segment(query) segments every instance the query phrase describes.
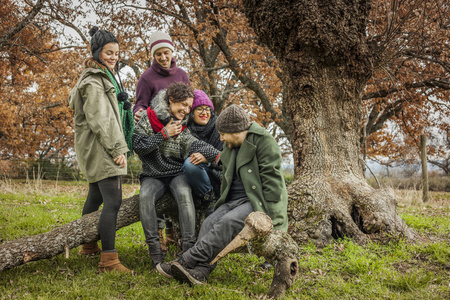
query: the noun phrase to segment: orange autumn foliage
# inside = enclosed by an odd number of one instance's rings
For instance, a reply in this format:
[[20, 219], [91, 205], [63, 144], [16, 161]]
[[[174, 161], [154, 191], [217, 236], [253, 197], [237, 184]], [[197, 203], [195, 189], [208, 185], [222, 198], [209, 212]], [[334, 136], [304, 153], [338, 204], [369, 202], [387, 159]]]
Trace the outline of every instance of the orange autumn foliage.
[[0, 156], [1, 160], [15, 158], [48, 158], [67, 155], [73, 142], [71, 113], [67, 105], [67, 95], [70, 88], [74, 83], [74, 69], [75, 53], [58, 51], [57, 37], [42, 23], [47, 21], [39, 18], [39, 13], [23, 27], [7, 39], [8, 31], [24, 21], [33, 11], [33, 7], [22, 6], [13, 1], [7, 0], [0, 3], [0, 42], [1, 59], [0, 70], [0, 138], [2, 146], [0, 150]]

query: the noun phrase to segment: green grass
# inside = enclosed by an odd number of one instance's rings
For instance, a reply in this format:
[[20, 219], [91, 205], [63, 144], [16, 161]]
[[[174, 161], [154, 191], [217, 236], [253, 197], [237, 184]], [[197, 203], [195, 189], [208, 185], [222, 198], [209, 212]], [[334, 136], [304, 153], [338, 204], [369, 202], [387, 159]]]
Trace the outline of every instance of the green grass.
[[[347, 239], [336, 240], [325, 248], [319, 249], [311, 243], [301, 247], [298, 278], [286, 295], [286, 299], [450, 299], [450, 260], [448, 207], [449, 198], [442, 197], [427, 204], [400, 200], [400, 211], [407, 224], [432, 239], [427, 242], [409, 244], [401, 240], [386, 245], [371, 243], [362, 247]], [[122, 264], [137, 272], [136, 276], [114, 274], [97, 274], [98, 256], [85, 257], [78, 254], [79, 248], [71, 250], [68, 260], [63, 254], [51, 259], [32, 262], [0, 273], [0, 299], [265, 299], [273, 277], [273, 270], [265, 271], [257, 266], [265, 260], [249, 254], [231, 254], [220, 260], [207, 285], [192, 287], [158, 276], [151, 266], [140, 222], [117, 231], [116, 244]], [[0, 191], [0, 238], [2, 242], [29, 235], [45, 232], [80, 217], [87, 191], [87, 184], [43, 182], [39, 186], [46, 192], [39, 192], [31, 185], [11, 183]], [[124, 185], [124, 196], [132, 195], [138, 189], [138, 185]], [[168, 259], [174, 258], [176, 249], [171, 248]]]

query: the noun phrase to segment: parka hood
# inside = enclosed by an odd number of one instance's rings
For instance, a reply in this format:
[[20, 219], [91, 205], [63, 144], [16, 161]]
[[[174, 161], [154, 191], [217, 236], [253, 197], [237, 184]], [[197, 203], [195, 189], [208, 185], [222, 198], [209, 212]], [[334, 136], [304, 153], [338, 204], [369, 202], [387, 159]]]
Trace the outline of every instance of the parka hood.
[[72, 95], [73, 92], [78, 86], [87, 76], [100, 73], [104, 76], [109, 77], [106, 73], [107, 70], [105, 66], [102, 65], [96, 61], [91, 57], [87, 59], [86, 59], [83, 64], [85, 68], [79, 78], [76, 85], [72, 91], [69, 95], [69, 105], [71, 109], [74, 109], [74, 98]]
[[153, 109], [157, 116], [160, 121], [165, 120], [169, 118], [170, 117], [169, 108], [169, 104], [167, 100], [166, 99], [166, 91], [165, 89], [158, 92], [158, 93], [151, 102], [151, 108]]

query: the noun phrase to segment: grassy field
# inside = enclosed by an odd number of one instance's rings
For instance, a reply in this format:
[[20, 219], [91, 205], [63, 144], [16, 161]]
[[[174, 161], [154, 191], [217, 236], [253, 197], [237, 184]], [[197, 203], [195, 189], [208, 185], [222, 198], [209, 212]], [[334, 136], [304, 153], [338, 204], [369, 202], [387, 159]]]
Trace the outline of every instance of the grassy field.
[[[450, 299], [450, 193], [431, 192], [431, 200], [425, 204], [421, 202], [421, 192], [394, 190], [399, 203], [399, 212], [408, 225], [422, 233], [429, 241], [409, 245], [402, 240], [383, 245], [374, 243], [361, 247], [348, 240], [337, 240], [326, 248], [320, 249], [311, 244], [301, 246], [300, 269], [298, 278], [286, 295], [286, 299]], [[211, 275], [209, 285], [191, 287], [158, 276], [151, 267], [140, 222], [117, 231], [117, 247], [122, 264], [138, 272], [136, 276], [113, 274], [97, 274], [99, 256], [85, 257], [78, 254], [79, 249], [72, 249], [68, 259], [61, 255], [48, 260], [33, 262], [0, 273], [0, 299], [265, 299], [273, 276], [273, 270], [261, 270], [258, 265], [264, 260], [251, 255], [233, 254], [219, 261], [218, 267]], [[43, 181], [17, 182], [0, 180], [0, 242], [48, 231], [80, 217], [83, 203], [87, 194], [87, 184], [79, 182], [47, 182]], [[139, 185], [124, 185], [124, 198], [133, 195], [138, 189]], [[172, 257], [177, 250], [172, 248], [169, 253]]]

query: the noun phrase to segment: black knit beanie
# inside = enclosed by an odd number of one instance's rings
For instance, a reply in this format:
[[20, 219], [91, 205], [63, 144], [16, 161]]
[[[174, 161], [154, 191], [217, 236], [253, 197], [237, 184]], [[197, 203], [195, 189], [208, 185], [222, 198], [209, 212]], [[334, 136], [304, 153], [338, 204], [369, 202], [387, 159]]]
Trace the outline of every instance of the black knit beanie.
[[251, 124], [248, 114], [246, 113], [244, 109], [237, 105], [232, 105], [222, 111], [216, 121], [216, 128], [218, 132], [223, 133], [236, 133], [244, 131], [249, 129]]
[[89, 33], [91, 37], [91, 50], [94, 60], [95, 60], [101, 63], [99, 56], [100, 53], [104, 45], [105, 45], [111, 42], [120, 43], [117, 39], [113, 34], [106, 30], [100, 30], [97, 26], [93, 26], [89, 31]]
[[[91, 50], [94, 61], [95, 60], [106, 67], [108, 67], [100, 60], [99, 55], [104, 45], [113, 42], [119, 44], [118, 40], [113, 34], [106, 30], [100, 30], [97, 26], [93, 26], [88, 33], [91, 35]], [[119, 84], [118, 82], [120, 93], [116, 96], [120, 102], [124, 102], [124, 107], [123, 105], [124, 110], [128, 110], [131, 108], [131, 104], [128, 100], [129, 96], [124, 90], [119, 73], [117, 73], [119, 80]]]

